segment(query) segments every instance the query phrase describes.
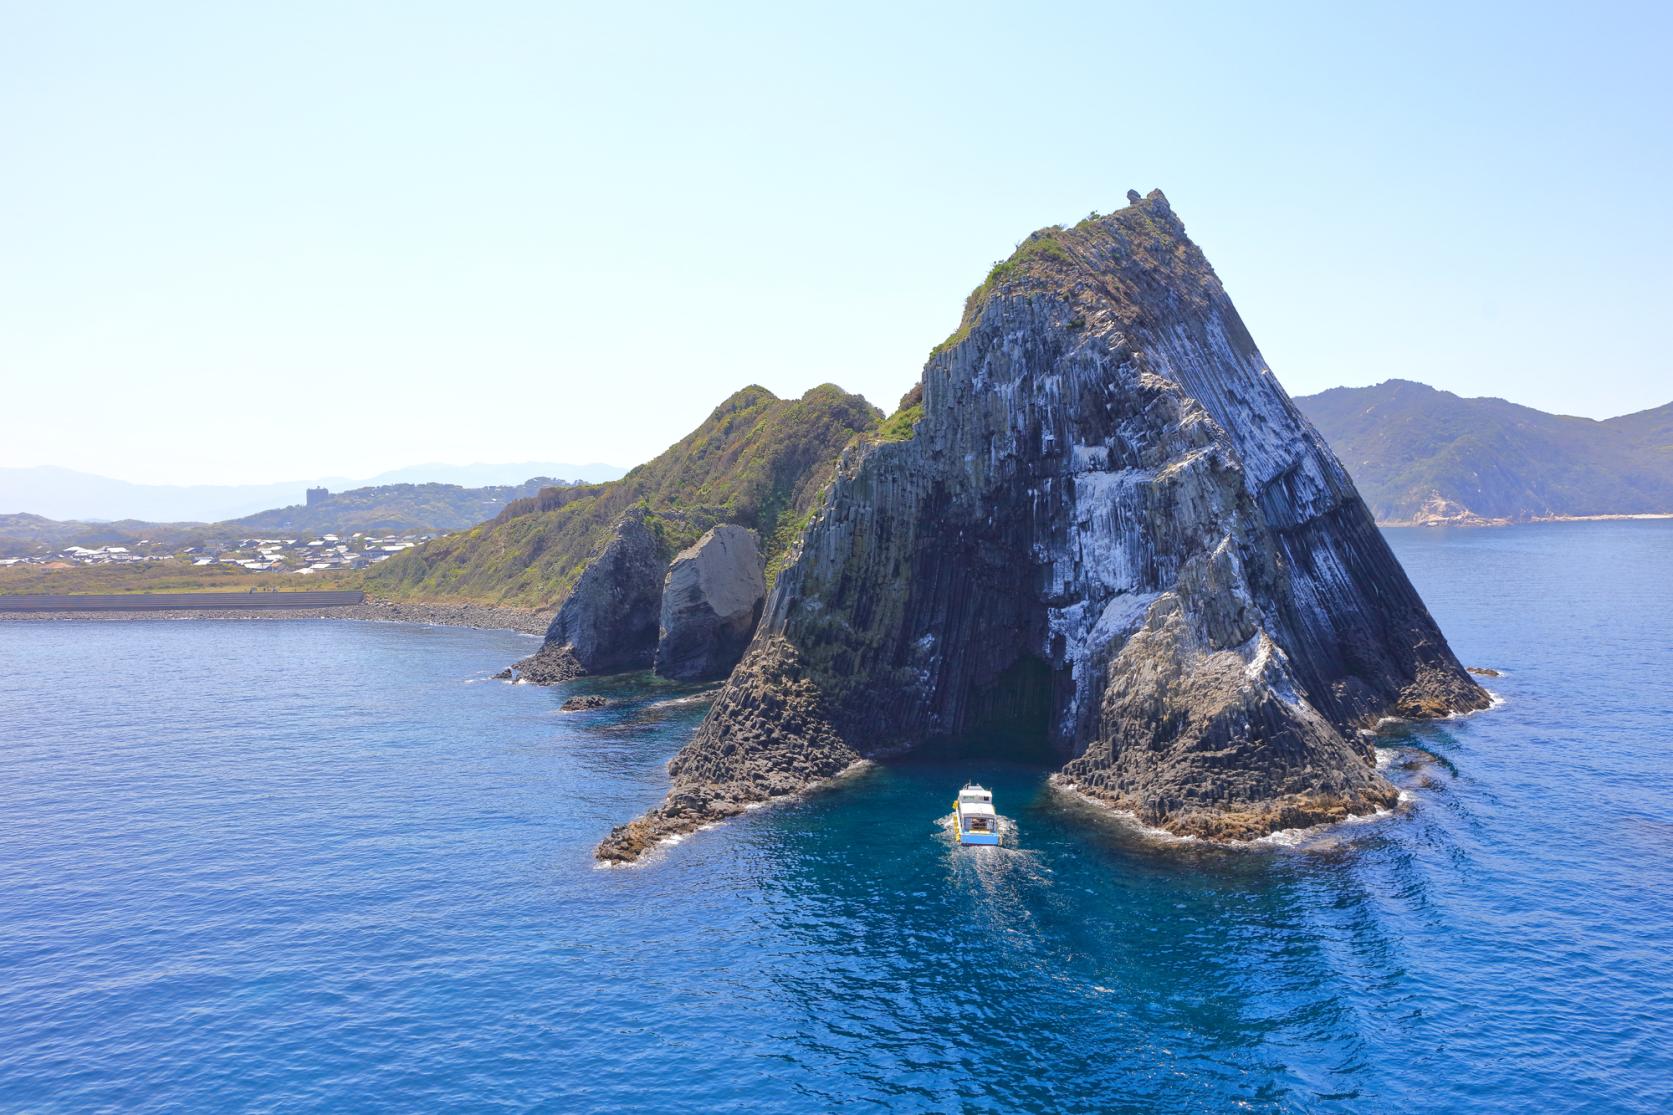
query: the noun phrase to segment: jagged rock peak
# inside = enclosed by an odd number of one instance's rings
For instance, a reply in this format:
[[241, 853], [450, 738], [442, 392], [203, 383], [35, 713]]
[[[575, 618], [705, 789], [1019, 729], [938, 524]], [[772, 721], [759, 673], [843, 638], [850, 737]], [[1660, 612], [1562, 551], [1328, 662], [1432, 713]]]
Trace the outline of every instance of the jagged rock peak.
[[752, 643], [693, 739], [669, 766], [675, 784], [665, 805], [610, 834], [598, 854], [628, 860], [663, 838], [803, 789], [856, 763], [934, 742], [959, 752], [987, 746], [1061, 767], [1056, 783], [1176, 832], [1232, 840], [1385, 808], [1395, 797], [1358, 730], [1386, 714], [1433, 715], [1485, 706], [1487, 698], [1459, 666], [1335, 458], [1277, 384], [1214, 274], [1159, 190], [1118, 212], [1033, 234], [972, 293], [959, 329], [925, 363], [920, 401], [843, 453], [836, 480], [775, 583]]

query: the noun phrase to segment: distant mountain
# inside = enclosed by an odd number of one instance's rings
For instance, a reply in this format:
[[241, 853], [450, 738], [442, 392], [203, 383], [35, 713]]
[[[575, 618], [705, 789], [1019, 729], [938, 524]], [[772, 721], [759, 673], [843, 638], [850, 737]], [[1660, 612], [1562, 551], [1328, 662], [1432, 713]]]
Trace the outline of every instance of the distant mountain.
[[20, 514], [0, 514], [0, 558], [35, 556], [77, 546], [95, 548], [113, 545], [128, 546], [142, 539], [173, 548], [183, 548], [203, 543], [211, 526], [207, 523], [156, 523], [132, 520], [106, 522], [64, 521], [24, 513]]
[[247, 537], [354, 532], [437, 534], [467, 529], [499, 515], [509, 504], [537, 497], [545, 489], [565, 489], [571, 482], [538, 476], [520, 484], [469, 488], [448, 484], [388, 484], [330, 493], [310, 503], [301, 503], [215, 523], [124, 520], [109, 522], [59, 521], [32, 514], [0, 514], [0, 557], [22, 557], [78, 546], [132, 545], [143, 539], [170, 550], [211, 543], [223, 544]]
[[359, 482], [364, 485], [444, 483], [470, 487], [517, 485], [533, 477], [551, 477], [590, 483], [599, 483], [619, 478], [629, 470], [613, 465], [600, 463], [576, 464], [544, 462], [523, 462], [502, 464], [482, 463], [459, 465], [436, 463], [415, 465], [382, 473]]
[[1450, 522], [1471, 523], [1605, 515], [1673, 513], [1673, 404], [1604, 421], [1550, 414], [1495, 398], [1465, 398], [1412, 381], [1393, 380], [1371, 387], [1334, 389], [1294, 400], [1334, 448], [1379, 522], [1389, 525]]
[[340, 533], [397, 531], [405, 533], [443, 533], [467, 529], [498, 515], [512, 502], [537, 496], [544, 488], [568, 488], [570, 481], [538, 476], [519, 484], [469, 488], [451, 484], [384, 484], [332, 493], [309, 503], [260, 512], [218, 525], [253, 534], [284, 532]]
[[627, 470], [610, 465], [531, 462], [517, 464], [417, 465], [358, 480], [334, 477], [250, 485], [158, 485], [136, 484], [59, 467], [0, 468], [0, 512], [29, 513], [50, 519], [79, 521], [136, 520], [155, 522], [216, 522], [298, 502], [309, 487], [325, 487], [334, 491], [377, 485], [441, 483], [472, 487], [519, 485], [536, 476], [596, 482], [622, 477]]

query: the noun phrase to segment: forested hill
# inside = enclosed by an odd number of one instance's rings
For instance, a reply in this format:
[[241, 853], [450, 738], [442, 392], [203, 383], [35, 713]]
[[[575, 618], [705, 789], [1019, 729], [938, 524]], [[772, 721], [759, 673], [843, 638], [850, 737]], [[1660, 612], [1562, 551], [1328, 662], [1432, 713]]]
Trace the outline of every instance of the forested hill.
[[1386, 524], [1519, 521], [1558, 517], [1673, 513], [1673, 404], [1604, 421], [1550, 414], [1495, 398], [1465, 398], [1412, 381], [1392, 380], [1372, 387], [1334, 389], [1294, 400], [1331, 444], [1379, 522]]
[[566, 481], [538, 476], [518, 485], [471, 488], [439, 483], [381, 485], [332, 493], [319, 501], [261, 512], [223, 524], [254, 533], [281, 531], [312, 532], [399, 531], [409, 533], [442, 533], [465, 529], [492, 518], [514, 501], [535, 495], [544, 488], [567, 485]]
[[842, 447], [855, 437], [876, 430], [883, 415], [863, 398], [828, 384], [810, 390], [799, 399], [780, 399], [758, 385], [745, 388], [724, 401], [697, 429], [656, 458], [613, 482], [542, 491], [538, 496], [511, 504], [495, 521], [424, 544], [368, 571], [366, 589], [376, 595], [413, 599], [459, 599], [536, 607], [555, 607], [628, 509], [642, 506], [670, 555], [719, 523], [737, 523], [757, 530], [770, 565], [799, 533], [829, 480]]

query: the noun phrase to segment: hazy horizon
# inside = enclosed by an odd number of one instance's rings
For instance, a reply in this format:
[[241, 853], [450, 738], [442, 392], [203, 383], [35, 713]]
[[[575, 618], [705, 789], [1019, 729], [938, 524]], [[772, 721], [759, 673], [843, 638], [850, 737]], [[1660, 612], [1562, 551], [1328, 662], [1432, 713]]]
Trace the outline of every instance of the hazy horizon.
[[628, 471], [619, 466], [600, 463], [520, 462], [455, 465], [433, 462], [384, 471], [367, 477], [296, 476], [251, 483], [136, 484], [122, 479], [51, 465], [23, 467], [0, 466], [0, 515], [31, 514], [58, 521], [218, 522], [274, 508], [303, 504], [308, 488], [323, 486], [335, 493], [382, 485], [440, 483], [463, 487], [518, 486], [537, 478], [597, 481], [615, 479]]

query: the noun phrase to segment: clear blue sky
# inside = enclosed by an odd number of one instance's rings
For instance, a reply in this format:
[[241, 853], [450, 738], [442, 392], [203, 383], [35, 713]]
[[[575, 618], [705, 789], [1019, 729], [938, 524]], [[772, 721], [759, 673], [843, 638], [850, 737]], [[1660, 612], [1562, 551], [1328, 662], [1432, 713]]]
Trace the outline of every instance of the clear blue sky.
[[793, 13], [790, 5], [46, 4], [9, 0], [0, 7], [0, 360], [7, 409], [0, 465], [61, 464], [145, 482], [247, 481], [372, 472], [424, 460], [645, 460], [696, 424], [726, 394], [753, 381], [786, 395], [832, 380], [891, 409], [988, 267], [1031, 229], [1119, 206], [1127, 189], [1161, 187], [1218, 270], [1270, 363], [1293, 394], [1398, 376], [1597, 418], [1673, 400], [1668, 344], [1673, 156], [1673, 21], [1667, 4], [1354, 5], [844, 5]]

